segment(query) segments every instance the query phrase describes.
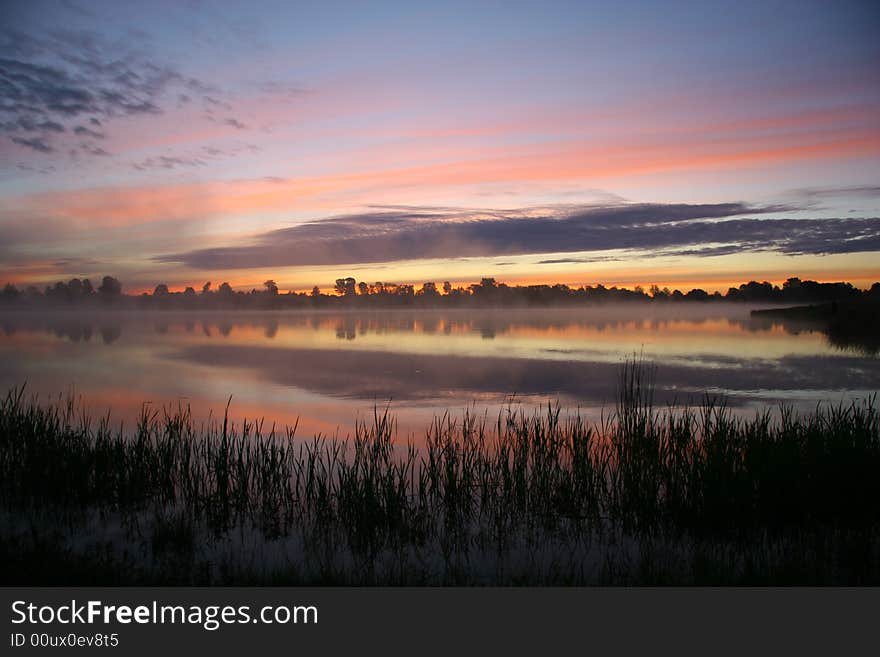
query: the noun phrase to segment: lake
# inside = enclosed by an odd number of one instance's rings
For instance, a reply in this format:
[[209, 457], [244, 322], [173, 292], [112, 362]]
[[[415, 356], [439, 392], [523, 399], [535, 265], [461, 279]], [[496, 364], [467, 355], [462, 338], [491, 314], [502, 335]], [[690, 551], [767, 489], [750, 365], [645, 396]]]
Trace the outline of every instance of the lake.
[[189, 405], [196, 418], [221, 417], [231, 395], [230, 415], [236, 419], [265, 417], [267, 424], [298, 425], [297, 436], [348, 434], [356, 420], [371, 420], [374, 407], [390, 408], [398, 423], [399, 435], [420, 437], [433, 416], [470, 408], [492, 417], [506, 406], [533, 408], [551, 401], [595, 419], [613, 407], [620, 364], [636, 355], [656, 365], [656, 403], [699, 403], [705, 393], [724, 396], [735, 411], [752, 415], [755, 408], [784, 402], [809, 411], [820, 402], [837, 402], [869, 396], [880, 384], [880, 360], [864, 353], [832, 346], [821, 331], [748, 316], [751, 307], [732, 304], [657, 304], [575, 309], [273, 313], [169, 312], [8, 312], [0, 315], [0, 384], [5, 389], [27, 382], [27, 390], [42, 397], [75, 394], [96, 417], [112, 409], [113, 418], [130, 426], [143, 407]]

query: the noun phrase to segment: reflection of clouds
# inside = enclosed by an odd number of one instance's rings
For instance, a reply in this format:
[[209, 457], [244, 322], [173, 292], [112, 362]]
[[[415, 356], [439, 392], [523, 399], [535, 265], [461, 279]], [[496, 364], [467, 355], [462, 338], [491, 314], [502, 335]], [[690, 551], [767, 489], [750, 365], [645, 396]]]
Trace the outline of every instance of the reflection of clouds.
[[[511, 395], [561, 397], [569, 403], [596, 405], [612, 402], [623, 347], [645, 339], [665, 340], [677, 329], [680, 333], [672, 350], [658, 351], [657, 402], [697, 400], [704, 390], [727, 390], [734, 405], [754, 399], [837, 397], [833, 391], [872, 390], [880, 379], [880, 361], [848, 354], [822, 355], [789, 352], [792, 339], [780, 334], [780, 328], [793, 335], [816, 328], [774, 318], [746, 317], [747, 307], [710, 306], [697, 309], [633, 306], [581, 311], [392, 312], [296, 314], [126, 313], [12, 313], [2, 316], [3, 331], [10, 343], [27, 334], [52, 335], [58, 345], [88, 344], [92, 350], [117, 342], [125, 333], [125, 344], [141, 349], [144, 344], [176, 348], [173, 359], [200, 366], [250, 370], [262, 381], [334, 397], [369, 400], [388, 398], [427, 402], [440, 398], [470, 399]], [[73, 367], [82, 369], [83, 384], [89, 382], [89, 354], [55, 350], [47, 358], [68, 358]], [[760, 344], [759, 335], [774, 332], [772, 350], [749, 352], [750, 346]], [[403, 337], [418, 333], [437, 339], [406, 343]], [[494, 339], [492, 345], [474, 345], [473, 338]], [[734, 338], [723, 344], [716, 339], [723, 332]], [[121, 349], [116, 356], [124, 367], [127, 352]], [[725, 317], [724, 312], [737, 312], [740, 317]]]
[[[555, 361], [360, 351], [337, 352], [317, 349], [275, 349], [267, 347], [211, 344], [186, 347], [172, 357], [192, 363], [212, 367], [252, 369], [269, 382], [342, 398], [424, 401], [452, 394], [461, 397], [489, 394], [551, 395], [595, 405], [611, 401], [619, 371], [619, 363]], [[733, 404], [741, 404], [756, 396], [753, 392], [770, 390], [782, 392], [870, 389], [880, 381], [880, 361], [855, 361], [849, 357], [818, 356], [814, 357], [786, 357], [773, 362], [742, 360], [710, 368], [662, 364], [657, 372], [656, 399], [659, 403], [697, 401], [704, 390], [723, 389], [729, 392]]]

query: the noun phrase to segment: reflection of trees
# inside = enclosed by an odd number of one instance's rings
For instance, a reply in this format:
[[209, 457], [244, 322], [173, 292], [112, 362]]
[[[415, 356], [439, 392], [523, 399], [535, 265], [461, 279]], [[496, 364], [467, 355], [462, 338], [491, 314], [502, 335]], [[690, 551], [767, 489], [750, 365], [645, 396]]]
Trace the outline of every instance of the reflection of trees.
[[63, 338], [75, 343], [82, 341], [87, 342], [91, 339], [92, 329], [90, 322], [77, 318], [66, 318], [48, 327], [48, 332], [58, 338]]
[[660, 333], [666, 330], [704, 332], [708, 335], [717, 327], [727, 327], [750, 333], [766, 332], [780, 329], [791, 335], [807, 332], [821, 332], [829, 336], [830, 345], [870, 355], [877, 353], [876, 335], [880, 335], [880, 327], [861, 318], [837, 323], [830, 329], [825, 318], [820, 322], [777, 314], [761, 314], [740, 318], [702, 315], [684, 318], [638, 314], [647, 310], [631, 308], [618, 317], [610, 316], [608, 311], [589, 313], [523, 310], [515, 311], [410, 311], [392, 312], [280, 314], [264, 315], [237, 313], [213, 316], [168, 313], [140, 316], [149, 318], [145, 324], [143, 319], [109, 311], [93, 314], [63, 312], [43, 313], [13, 313], [3, 317], [2, 331], [8, 336], [18, 331], [40, 330], [73, 342], [88, 342], [95, 330], [99, 330], [105, 343], [113, 343], [127, 326], [136, 331], [146, 329], [158, 335], [200, 331], [207, 339], [218, 334], [227, 337], [238, 329], [257, 329], [263, 339], [274, 339], [283, 326], [328, 333], [342, 340], [354, 340], [359, 335], [392, 336], [396, 334], [418, 334], [442, 336], [477, 334], [487, 340], [521, 332], [538, 336], [543, 332], [562, 335], [571, 331], [585, 331], [589, 333], [640, 332]]
[[[403, 314], [384, 312], [365, 314], [312, 314], [263, 317], [232, 313], [213, 319], [183, 315], [178, 318], [171, 314], [156, 315], [148, 325], [156, 335], [172, 334], [177, 330], [191, 334], [199, 329], [208, 339], [217, 333], [227, 337], [239, 328], [259, 328], [267, 339], [275, 338], [281, 325], [308, 328], [316, 332], [327, 331], [335, 333], [340, 339], [352, 340], [359, 335], [389, 335], [407, 333], [431, 335], [478, 334], [489, 339], [519, 330], [563, 332], [575, 329], [602, 331], [633, 329], [661, 331], [673, 322], [680, 323], [684, 320], [617, 318], [566, 315], [554, 317], [552, 313], [512, 312], [482, 316], [478, 313], [457, 314], [416, 312]], [[24, 313], [11, 320], [6, 316], [2, 329], [8, 336], [18, 330], [45, 330], [58, 337], [73, 341], [88, 340], [96, 324], [111, 323], [122, 329], [122, 325], [135, 327], [143, 324], [143, 320], [122, 315], [92, 318], [84, 314], [62, 313], [54, 314]], [[744, 320], [724, 320], [744, 330], [753, 331], [767, 330], [782, 323], [778, 318], [755, 317]], [[686, 323], [698, 325], [706, 320], [689, 318]], [[785, 323], [787, 330], [794, 332], [790, 323]]]
[[770, 331], [776, 328], [780, 328], [788, 334], [793, 335], [798, 335], [804, 332], [821, 331], [821, 324], [814, 321], [806, 321], [798, 319], [787, 319], [780, 317], [754, 315], [747, 320], [737, 320], [735, 323], [742, 329], [751, 333]]
[[100, 331], [103, 343], [107, 345], [111, 344], [121, 337], [122, 329], [120, 324], [105, 324], [100, 327]]
[[876, 357], [880, 352], [880, 338], [877, 333], [854, 335], [839, 331], [832, 328], [826, 336], [830, 345], [842, 351], [847, 351], [856, 353], [870, 357]]
[[852, 352], [869, 357], [876, 357], [880, 352], [880, 333], [866, 333], [852, 334], [844, 330], [832, 327], [826, 335], [829, 344], [839, 350]]
[[749, 322], [750, 326], [765, 328], [780, 327], [788, 333], [795, 334], [806, 331], [823, 333], [830, 345], [840, 350], [856, 352], [866, 356], [876, 356], [880, 350], [880, 302], [868, 299], [836, 303], [804, 306], [753, 312]]
[[839, 349], [854, 352], [873, 357], [880, 353], [880, 304], [865, 304], [853, 306], [844, 306], [838, 307], [835, 303], [832, 307], [832, 316], [828, 323], [826, 334], [830, 344]]
[[357, 322], [351, 318], [347, 318], [339, 323], [336, 328], [336, 336], [338, 339], [353, 340], [357, 337]]

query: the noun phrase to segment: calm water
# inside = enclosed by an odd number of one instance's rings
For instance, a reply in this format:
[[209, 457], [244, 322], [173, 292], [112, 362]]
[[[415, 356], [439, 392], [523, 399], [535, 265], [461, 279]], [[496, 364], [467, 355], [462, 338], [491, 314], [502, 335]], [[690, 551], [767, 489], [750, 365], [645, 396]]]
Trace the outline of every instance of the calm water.
[[145, 402], [154, 407], [189, 403], [195, 416], [221, 415], [230, 394], [232, 417], [261, 417], [286, 425], [299, 419], [299, 434], [349, 432], [356, 418], [370, 418], [375, 405], [390, 405], [402, 433], [419, 436], [432, 416], [471, 407], [491, 413], [511, 403], [531, 408], [552, 399], [591, 416], [613, 406], [617, 374], [622, 360], [638, 353], [657, 364], [657, 401], [698, 401], [705, 391], [727, 395], [730, 405], [750, 414], [754, 406], [784, 401], [809, 410], [820, 401], [838, 401], [867, 396], [880, 387], [880, 359], [830, 346], [823, 333], [749, 319], [749, 307], [629, 307], [579, 310], [467, 311], [279, 314], [217, 313], [8, 313], [0, 315], [0, 384], [5, 389], [27, 381], [30, 392], [56, 396], [74, 391], [97, 416], [112, 408], [113, 416], [130, 423]]

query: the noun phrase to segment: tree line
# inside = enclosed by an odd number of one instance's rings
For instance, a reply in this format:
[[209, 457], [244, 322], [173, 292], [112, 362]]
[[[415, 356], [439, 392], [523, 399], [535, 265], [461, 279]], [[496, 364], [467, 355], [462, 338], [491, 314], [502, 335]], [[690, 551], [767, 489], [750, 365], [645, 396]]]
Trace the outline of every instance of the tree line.
[[211, 282], [205, 282], [198, 291], [190, 285], [182, 291], [171, 291], [167, 284], [159, 283], [152, 291], [134, 295], [124, 293], [122, 284], [116, 277], [104, 276], [97, 287], [88, 278], [60, 281], [43, 289], [31, 285], [21, 289], [8, 282], [0, 294], [0, 303], [6, 306], [26, 307], [87, 305], [153, 309], [259, 309], [410, 306], [419, 307], [447, 307], [492, 306], [517, 307], [622, 302], [676, 303], [685, 302], [814, 303], [865, 298], [880, 299], [880, 282], [874, 283], [870, 289], [862, 290], [846, 282], [824, 283], [790, 277], [781, 286], [765, 282], [750, 281], [729, 289], [725, 294], [695, 288], [684, 292], [654, 285], [646, 289], [638, 285], [632, 289], [598, 284], [575, 287], [564, 284], [510, 285], [486, 277], [476, 284], [454, 286], [448, 281], [442, 283], [426, 282], [420, 286], [382, 282], [368, 283], [349, 277], [336, 279], [332, 294], [323, 293], [316, 285], [310, 292], [281, 292], [274, 280], [266, 280], [261, 288], [248, 291], [235, 290], [225, 281], [215, 288]]

